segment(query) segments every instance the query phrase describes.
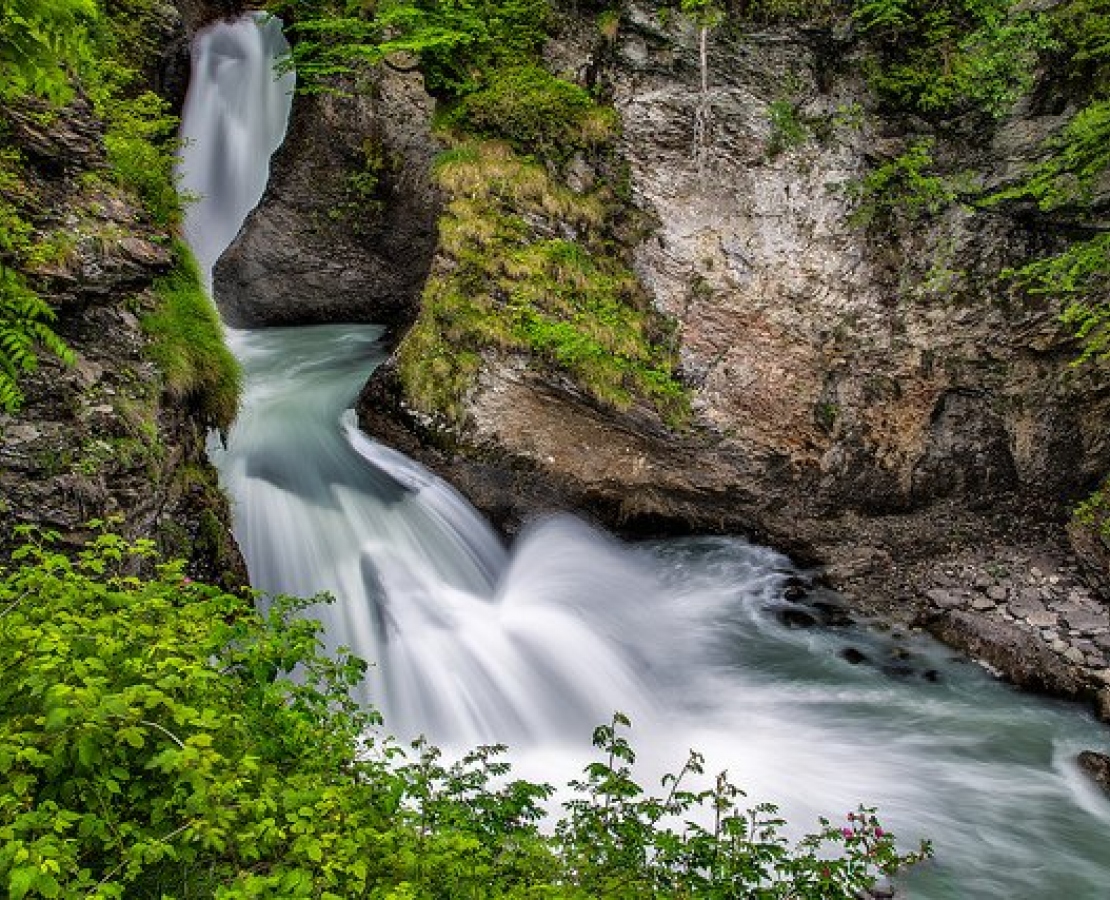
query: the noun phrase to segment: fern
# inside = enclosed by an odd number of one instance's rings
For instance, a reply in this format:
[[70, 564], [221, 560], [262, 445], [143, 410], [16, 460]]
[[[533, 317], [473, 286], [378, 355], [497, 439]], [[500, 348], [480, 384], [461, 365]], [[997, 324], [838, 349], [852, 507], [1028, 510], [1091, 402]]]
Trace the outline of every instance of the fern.
[[13, 414], [23, 405], [24, 397], [18, 383], [21, 377], [36, 370], [38, 365], [37, 349], [44, 349], [66, 364], [71, 365], [75, 359], [74, 353], [50, 327], [57, 316], [44, 300], [27, 287], [21, 276], [12, 269], [0, 265], [0, 410]]

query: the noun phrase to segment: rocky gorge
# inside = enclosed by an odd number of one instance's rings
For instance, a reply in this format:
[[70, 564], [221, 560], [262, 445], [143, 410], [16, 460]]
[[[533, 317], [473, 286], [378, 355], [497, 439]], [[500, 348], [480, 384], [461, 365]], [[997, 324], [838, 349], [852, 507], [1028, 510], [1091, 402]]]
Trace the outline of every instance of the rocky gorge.
[[[1095, 701], [1103, 717], [1110, 715], [1104, 548], [1096, 534], [1068, 523], [1069, 509], [1110, 467], [1110, 391], [1101, 368], [1074, 366], [1075, 343], [1052, 307], [999, 275], [1055, 241], [1061, 225], [1020, 204], [982, 209], [954, 198], [927, 213], [869, 208], [858, 187], [879, 161], [928, 134], [939, 172], [989, 190], [1015, 180], [1069, 113], [1049, 74], [1009, 114], [994, 122], [970, 114], [941, 126], [885, 110], [862, 78], [865, 41], [844, 23], [821, 27], [760, 23], [701, 32], [692, 21], [634, 3], [623, 8], [618, 29], [601, 34], [589, 15], [565, 16], [545, 55], [550, 70], [608, 96], [621, 121], [616, 150], [627, 188], [624, 252], [655, 307], [673, 324], [682, 380], [692, 397], [690, 425], [674, 430], [646, 405], [616, 412], [525, 352], [486, 347], [456, 420], [413, 407], [393, 362], [380, 368], [364, 391], [358, 414], [365, 429], [441, 472], [508, 532], [542, 511], [572, 509], [625, 532], [732, 531], [766, 541], [815, 566], [859, 609], [928, 629], [1027, 688]], [[251, 295], [250, 248], [301, 203], [312, 211], [294, 218], [305, 240], [283, 245], [278, 299], [254, 320], [281, 323], [329, 318], [328, 301], [305, 305], [322, 247], [337, 268], [328, 291], [349, 317], [389, 323], [398, 341], [419, 310], [413, 305], [426, 273], [450, 272], [457, 262], [430, 238], [447, 197], [426, 173], [442, 141], [430, 124], [434, 103], [413, 78], [386, 69], [359, 114], [336, 115], [351, 100], [311, 97], [275, 165], [276, 179], [217, 272], [217, 297], [233, 311]], [[324, 223], [337, 197], [304, 187], [332, 178], [336, 147], [356, 155], [370, 145], [383, 160], [373, 229], [391, 220], [384, 243]], [[558, 179], [585, 195], [607, 174], [581, 152], [564, 161]]]
[[[381, 367], [364, 390], [358, 414], [365, 429], [442, 473], [508, 533], [536, 514], [568, 508], [629, 534], [702, 531], [742, 533], [790, 552], [864, 614], [933, 632], [1025, 688], [1092, 702], [1110, 718], [1110, 655], [1104, 542], [1068, 520], [1070, 509], [1110, 467], [1110, 394], [1103, 369], [1073, 366], [1076, 344], [1052, 307], [998, 276], [1073, 227], [1019, 204], [982, 210], [956, 199], [922, 215], [869, 206], [858, 189], [877, 163], [928, 134], [939, 173], [989, 189], [1013, 181], [1068, 115], [1067, 101], [1048, 75], [1006, 116], [989, 124], [974, 115], [938, 124], [886, 111], [860, 75], [866, 42], [844, 22], [816, 27], [764, 22], [702, 30], [689, 20], [634, 2], [622, 9], [616, 30], [599, 30], [589, 12], [564, 17], [544, 56], [549, 70], [606, 96], [621, 123], [612, 156], [570, 153], [555, 173], [570, 190], [587, 195], [601, 180], [621, 180], [620, 249], [658, 312], [672, 325], [681, 379], [690, 395], [690, 421], [674, 428], [647, 404], [616, 411], [523, 351], [486, 346], [457, 420], [430, 414], [409, 402], [395, 360]], [[383, 321], [397, 344], [417, 317], [426, 280], [457, 265], [436, 234], [449, 194], [432, 173], [445, 141], [431, 122], [436, 107], [411, 59], [397, 59], [353, 92], [298, 97], [288, 141], [276, 158], [268, 193], [216, 270], [216, 295], [230, 322], [255, 325], [332, 321]], [[226, 540], [226, 515], [202, 460], [203, 431], [188, 410], [160, 402], [135, 307], [171, 262], [159, 234], [132, 227], [139, 213], [122, 197], [96, 197], [96, 233], [127, 231], [125, 240], [82, 240], [66, 271], [44, 272], [64, 312], [59, 329], [81, 355], [72, 371], [48, 363], [28, 381], [28, 408], [18, 421], [3, 421], [6, 514], [78, 535], [87, 520], [121, 512], [131, 534], [157, 534], [162, 522], [191, 522], [176, 543], [223, 575], [237, 568]], [[95, 126], [77, 108], [70, 128], [22, 136], [57, 193], [55, 208], [71, 207], [82, 159], [96, 164]], [[181, 96], [181, 50], [198, 25], [236, 10], [217, 4], [183, 4], [158, 70], [168, 96]], [[107, 453], [114, 440], [134, 442], [135, 454]]]

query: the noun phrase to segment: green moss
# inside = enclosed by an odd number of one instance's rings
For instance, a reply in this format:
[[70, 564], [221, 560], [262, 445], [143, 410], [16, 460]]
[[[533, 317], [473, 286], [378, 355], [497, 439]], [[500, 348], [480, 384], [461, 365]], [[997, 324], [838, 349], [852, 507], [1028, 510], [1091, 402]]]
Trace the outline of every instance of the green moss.
[[527, 152], [539, 152], [546, 156], [566, 156], [579, 149], [597, 145], [611, 139], [616, 129], [617, 119], [612, 109], [598, 105], [586, 90], [551, 74], [535, 63], [494, 70], [483, 88], [464, 96], [446, 118], [446, 123], [474, 134], [508, 140], [518, 149]]
[[238, 364], [226, 346], [217, 313], [202, 284], [197, 266], [186, 247], [177, 245], [177, 265], [173, 272], [156, 282], [154, 289], [158, 302], [157, 309], [143, 318], [143, 328], [151, 340], [149, 354], [163, 372], [165, 391], [171, 398], [193, 404], [204, 424], [221, 428], [228, 427], [236, 414], [241, 384], [241, 374]]
[[[651, 306], [632, 272], [604, 238], [606, 218], [612, 209], [601, 195], [577, 195], [556, 182], [542, 166], [523, 160], [502, 143], [467, 143], [450, 151], [436, 166], [440, 181], [451, 198], [441, 223], [441, 245], [455, 264], [434, 274], [426, 286], [420, 317], [399, 348], [399, 375], [411, 403], [427, 413], [442, 413], [458, 424], [463, 414], [463, 400], [479, 369], [484, 350], [519, 351], [550, 371], [563, 373], [598, 402], [622, 410], [641, 400], [656, 409], [671, 425], [680, 426], [690, 414], [686, 392], [674, 375], [675, 359], [669, 346], [666, 324]], [[578, 233], [573, 237], [551, 237], [551, 233], [569, 228]]]

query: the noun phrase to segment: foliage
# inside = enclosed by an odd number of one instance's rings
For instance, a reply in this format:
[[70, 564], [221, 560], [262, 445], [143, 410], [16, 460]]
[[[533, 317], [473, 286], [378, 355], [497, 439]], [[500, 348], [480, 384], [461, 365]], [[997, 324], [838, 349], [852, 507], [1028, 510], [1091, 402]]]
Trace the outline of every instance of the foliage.
[[949, 180], [935, 173], [933, 154], [933, 139], [923, 138], [913, 142], [904, 153], [877, 166], [858, 183], [850, 186], [850, 193], [860, 202], [852, 214], [853, 222], [866, 224], [895, 215], [905, 216], [912, 220], [927, 214], [936, 214], [957, 199], [959, 193]]
[[[1067, 211], [1080, 225], [1089, 217], [1092, 200], [1110, 168], [1110, 3], [1105, 0], [1071, 0], [1054, 11], [1056, 28], [1068, 56], [1071, 74], [1087, 87], [1086, 101], [1059, 132], [1045, 142], [1043, 157], [1020, 182], [985, 199], [988, 205], [1017, 201], [1033, 202], [1041, 212]], [[1104, 232], [1072, 240], [1056, 254], [1038, 259], [1007, 273], [1032, 293], [1045, 295], [1063, 301], [1062, 321], [1071, 327], [1083, 346], [1081, 361], [1106, 361], [1110, 356], [1110, 237]]]
[[684, 421], [688, 408], [684, 390], [672, 374], [675, 359], [666, 346], [664, 325], [651, 309], [632, 272], [609, 251], [601, 237], [609, 210], [605, 195], [580, 195], [558, 184], [541, 165], [522, 159], [503, 143], [465, 143], [442, 157], [436, 174], [450, 200], [440, 224], [440, 245], [455, 263], [451, 269], [434, 272], [426, 286], [420, 316], [398, 350], [399, 370], [408, 397], [424, 412], [440, 411], [458, 422], [463, 397], [477, 371], [483, 348], [526, 351], [552, 368], [570, 375], [586, 392], [602, 403], [624, 409], [640, 398], [655, 406], [674, 425]]
[[192, 402], [203, 423], [220, 428], [229, 427], [237, 411], [241, 379], [240, 367], [225, 344], [219, 317], [203, 285], [198, 268], [189, 251], [182, 243], [176, 247], [176, 266], [172, 272], [155, 283], [154, 290], [158, 303], [156, 309], [143, 318], [142, 327], [151, 340], [149, 355], [159, 366], [165, 379], [164, 390], [172, 398]]
[[565, 80], [557, 78], [538, 65], [530, 64], [494, 70], [480, 89], [466, 95], [445, 118], [445, 124], [460, 126], [473, 134], [508, 140], [519, 150], [556, 158], [569, 155], [577, 150], [600, 144], [611, 138], [616, 126], [616, 116], [612, 109], [599, 106], [586, 90]]
[[56, 318], [52, 309], [35, 293], [29, 289], [19, 273], [0, 263], [0, 410], [12, 414], [21, 407], [24, 397], [18, 385], [19, 376], [35, 371], [38, 364], [36, 349], [44, 348], [66, 364], [74, 362], [74, 354], [50, 327]]
[[800, 117], [796, 105], [786, 100], [776, 100], [769, 105], [769, 113], [771, 128], [771, 135], [768, 145], [768, 152], [772, 157], [801, 145], [805, 142], [808, 136], [808, 131], [805, 124]]
[[397, 53], [418, 57], [429, 90], [448, 96], [460, 96], [480, 88], [482, 74], [497, 67], [518, 65], [535, 57], [546, 38], [550, 10], [545, 0], [384, 0], [372, 6], [338, 0], [271, 0], [268, 9], [292, 23], [290, 29], [295, 38], [292, 61], [301, 83], [308, 89], [321, 89], [325, 78], [355, 71], [360, 63], [376, 63]]
[[88, 36], [89, 27], [97, 17], [96, 0], [0, 0], [0, 101], [8, 101], [30, 93], [54, 102], [65, 102], [72, 96], [70, 73], [89, 59], [91, 52]]
[[[250, 596], [234, 596], [184, 577], [181, 564], [154, 560], [151, 542], [127, 543], [112, 534], [100, 534], [73, 560], [52, 551], [50, 535], [31, 533], [7, 570], [0, 570], [0, 744], [0, 881], [11, 898], [293, 898], [546, 898], [552, 900], [749, 897], [848, 900], [923, 854], [900, 854], [868, 808], [852, 812], [839, 828], [823, 820], [819, 831], [790, 846], [773, 806], [739, 807], [740, 792], [721, 776], [708, 790], [691, 783], [702, 767], [697, 756], [664, 782], [665, 798], [650, 797], [632, 778], [633, 753], [620, 715], [594, 733], [602, 758], [588, 766], [557, 823], [540, 829], [550, 786], [511, 780], [502, 747], [481, 747], [452, 764], [421, 740], [407, 751], [377, 732], [378, 717], [353, 703], [349, 690], [363, 677], [366, 665], [342, 653], [333, 659], [321, 654], [318, 625], [298, 617], [304, 602], [272, 598], [268, 613], [256, 612]], [[140, 563], [154, 572], [148, 578], [131, 574]]]
[[35, 239], [33, 227], [24, 215], [23, 207], [30, 202], [27, 189], [22, 183], [22, 158], [11, 148], [0, 148], [0, 412], [15, 413], [22, 407], [24, 396], [18, 384], [21, 377], [38, 369], [38, 351], [45, 349], [67, 365], [73, 363], [74, 355], [52, 328], [56, 315], [46, 302], [30, 288], [24, 275], [16, 268], [35, 256], [41, 248]]
[[1032, 293], [1047, 295], [1064, 301], [1062, 322], [1071, 327], [1082, 343], [1081, 361], [1093, 360], [1110, 361], [1110, 234], [1102, 233], [1088, 239], [1072, 243], [1056, 255], [1032, 261], [1021, 268], [1005, 272]]
[[1110, 478], [1106, 478], [1094, 492], [1076, 507], [1074, 514], [1076, 521], [1092, 530], [1105, 539], [1110, 540]]
[[97, 105], [97, 110], [103, 117], [107, 126], [104, 141], [112, 180], [135, 193], [141, 200], [146, 210], [157, 225], [168, 228], [179, 223], [181, 218], [181, 200], [176, 188], [174, 172], [178, 119], [169, 113], [169, 103], [150, 91], [144, 91], [122, 103], [114, 95], [106, 95]]
[[1009, 111], [1015, 101], [1030, 90], [1040, 53], [1056, 47], [1047, 18], [1041, 13], [1028, 11], [1015, 0], [857, 0], [853, 13], [865, 32], [879, 43], [882, 59], [872, 67], [871, 81], [879, 91], [895, 103], [924, 112], [949, 115], [979, 109], [997, 118]]

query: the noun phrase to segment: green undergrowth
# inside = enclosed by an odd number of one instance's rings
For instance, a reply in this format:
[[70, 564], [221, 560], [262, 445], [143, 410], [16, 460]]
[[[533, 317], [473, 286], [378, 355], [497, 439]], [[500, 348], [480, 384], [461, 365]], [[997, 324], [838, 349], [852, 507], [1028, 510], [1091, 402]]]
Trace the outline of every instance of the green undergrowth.
[[164, 379], [163, 391], [172, 399], [189, 403], [206, 425], [227, 429], [235, 417], [241, 384], [240, 367], [225, 343], [219, 317], [204, 287], [195, 261], [187, 248], [180, 243], [175, 246], [176, 262], [174, 270], [154, 283], [157, 308], [143, 317], [143, 329], [150, 339], [148, 353], [162, 371]]
[[425, 412], [443, 414], [457, 423], [463, 418], [463, 397], [473, 384], [486, 350], [526, 353], [542, 365], [567, 376], [597, 402], [624, 410], [640, 399], [648, 401], [673, 426], [684, 424], [689, 412], [685, 390], [673, 374], [676, 363], [665, 321], [655, 312], [632, 272], [604, 239], [607, 218], [614, 213], [613, 198], [604, 190], [581, 195], [560, 184], [543, 165], [520, 156], [504, 143], [468, 140], [443, 155], [436, 168], [437, 177], [449, 200], [440, 224], [440, 249], [451, 261], [432, 273], [425, 290], [419, 318], [398, 349], [399, 376], [412, 405]]
[[168, 113], [168, 103], [144, 88], [144, 73], [154, 65], [162, 49], [151, 35], [164, 12], [157, 0], [0, 0], [0, 409], [14, 414], [24, 402], [18, 379], [37, 368], [38, 354], [44, 351], [68, 363], [74, 356], [53, 330], [56, 313], [39, 292], [39, 270], [66, 259], [73, 251], [71, 237], [54, 226], [43, 226], [47, 203], [29, 186], [40, 180], [18, 150], [10, 121], [14, 112], [48, 134], [61, 122], [65, 106], [71, 103], [90, 104], [96, 122], [103, 127], [103, 164], [93, 156], [63, 160], [66, 168], [81, 175], [63, 188], [68, 192], [107, 193], [123, 189], [143, 212], [136, 230], [165, 239], [179, 224], [182, 210], [173, 175], [177, 120]]
[[8, 567], [0, 570], [0, 887], [11, 900], [170, 900], [309, 900], [509, 900], [686, 900], [734, 897], [792, 900], [850, 900], [928, 852], [901, 853], [872, 810], [860, 806], [798, 841], [788, 840], [775, 807], [752, 803], [723, 775], [706, 778], [697, 753], [654, 794], [636, 782], [627, 720], [619, 714], [593, 733], [597, 754], [556, 809], [551, 785], [514, 780], [502, 746], [479, 747], [453, 762], [422, 740], [406, 746], [387, 736], [376, 712], [358, 707], [350, 695], [368, 668], [347, 654], [324, 655], [318, 624], [300, 617], [308, 601], [271, 597], [260, 613], [251, 593], [232, 594], [185, 577], [182, 563], [160, 561], [148, 540], [132, 544], [104, 532], [71, 559], [55, 551], [49, 534], [26, 532]]

